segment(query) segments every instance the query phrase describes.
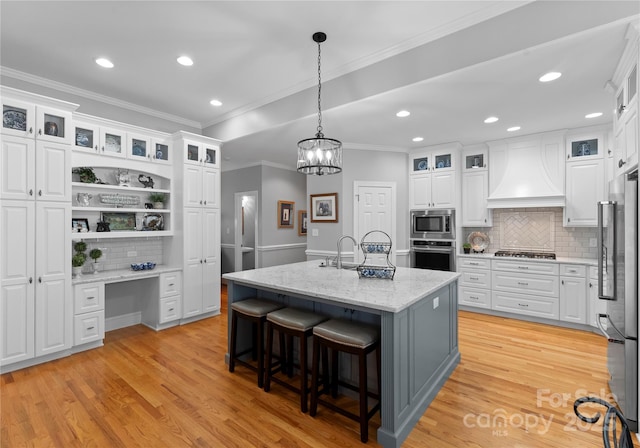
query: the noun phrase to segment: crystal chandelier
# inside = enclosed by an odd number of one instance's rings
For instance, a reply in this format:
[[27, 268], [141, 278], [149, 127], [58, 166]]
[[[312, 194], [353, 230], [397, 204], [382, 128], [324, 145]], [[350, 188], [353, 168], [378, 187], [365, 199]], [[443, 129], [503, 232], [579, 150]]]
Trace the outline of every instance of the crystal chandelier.
[[314, 41], [318, 44], [318, 123], [316, 136], [298, 141], [298, 153], [297, 170], [305, 174], [317, 175], [336, 174], [342, 172], [342, 143], [338, 140], [325, 137], [322, 131], [321, 94], [321, 58], [320, 43], [326, 41], [326, 34], [322, 32], [315, 32], [312, 37]]

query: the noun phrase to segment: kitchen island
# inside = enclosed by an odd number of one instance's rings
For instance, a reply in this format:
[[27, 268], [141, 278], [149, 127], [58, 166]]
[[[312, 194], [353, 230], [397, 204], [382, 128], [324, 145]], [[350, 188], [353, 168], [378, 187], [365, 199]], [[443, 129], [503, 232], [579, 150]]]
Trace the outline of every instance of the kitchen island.
[[[377, 442], [385, 447], [399, 447], [427, 408], [460, 360], [457, 331], [457, 284], [459, 273], [406, 268], [398, 267], [393, 280], [373, 279], [360, 279], [355, 270], [320, 267], [321, 262], [317, 260], [225, 274], [223, 276], [228, 282], [228, 304], [255, 296], [314, 311], [331, 317], [346, 318], [380, 325], [381, 335], [381, 425], [377, 433]], [[238, 336], [238, 350], [248, 347], [251, 342], [250, 326], [244, 326]]]

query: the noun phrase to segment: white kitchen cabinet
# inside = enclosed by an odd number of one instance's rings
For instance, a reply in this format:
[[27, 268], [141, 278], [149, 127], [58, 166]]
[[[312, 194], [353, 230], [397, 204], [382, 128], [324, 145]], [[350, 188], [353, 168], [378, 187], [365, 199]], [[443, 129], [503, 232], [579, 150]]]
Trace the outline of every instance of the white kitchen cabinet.
[[182, 316], [182, 297], [183, 291], [182, 272], [178, 271], [172, 271], [170, 272], [162, 272], [159, 276], [157, 285], [159, 289], [155, 295], [155, 291], [151, 293], [148, 302], [142, 312], [142, 322], [146, 325], [155, 330], [161, 330], [178, 324], [179, 320]]
[[462, 176], [462, 227], [492, 227], [492, 209], [487, 208], [488, 188], [488, 171], [486, 170], [477, 170], [464, 172]]
[[597, 213], [597, 202], [605, 200], [605, 185], [606, 181], [605, 162], [604, 158], [593, 158], [584, 160], [571, 160], [566, 163], [566, 203], [563, 213], [563, 223], [565, 227], [574, 227], [583, 226], [596, 227], [598, 218]]
[[576, 265], [562, 264], [560, 267], [560, 320], [570, 322], [583, 324], [587, 324], [587, 310], [588, 304], [586, 282], [586, 267], [583, 265]]
[[101, 345], [104, 338], [105, 330], [105, 286], [104, 282], [79, 283], [74, 286], [74, 334], [73, 343], [74, 347], [82, 346], [86, 344], [93, 343], [91, 346], [82, 347], [80, 350]]
[[[587, 323], [596, 328], [598, 328], [598, 314], [606, 314], [607, 308], [605, 300], [599, 300], [598, 287], [599, 282], [598, 275], [598, 270], [597, 266], [589, 266], [589, 274], [587, 287], [588, 293], [588, 316]], [[601, 324], [606, 330], [607, 324], [606, 320], [601, 320]]]
[[15, 201], [5, 200], [0, 208], [1, 212], [0, 237], [3, 249], [0, 261], [0, 279], [2, 319], [0, 354], [0, 360], [5, 365], [64, 350], [71, 346], [72, 336], [71, 328], [72, 304], [70, 269], [71, 249], [69, 226], [71, 215], [70, 204], [59, 202]]
[[633, 27], [629, 27], [627, 35], [627, 44], [612, 78], [614, 84], [618, 86], [615, 96], [614, 131], [615, 140], [614, 153], [615, 175], [619, 175], [638, 165], [638, 131], [640, 124], [638, 110], [638, 86], [640, 82], [638, 71], [638, 65], [640, 38], [637, 31]]
[[462, 305], [487, 309], [491, 309], [491, 269], [490, 260], [470, 257], [459, 256], [458, 261], [458, 270], [461, 274], [459, 281], [459, 304]]
[[410, 158], [409, 183], [410, 209], [451, 208], [456, 208], [458, 190], [456, 182], [458, 170], [457, 159], [460, 146], [444, 145], [416, 151]]
[[182, 323], [220, 313], [220, 164], [219, 141], [214, 139], [184, 132], [180, 132], [174, 135], [174, 148], [180, 148], [183, 154], [181, 162], [174, 164], [175, 180], [179, 190], [175, 197], [174, 206], [183, 211], [180, 221], [175, 223], [182, 237], [168, 243], [165, 254], [171, 259], [183, 260], [183, 286], [181, 319]]

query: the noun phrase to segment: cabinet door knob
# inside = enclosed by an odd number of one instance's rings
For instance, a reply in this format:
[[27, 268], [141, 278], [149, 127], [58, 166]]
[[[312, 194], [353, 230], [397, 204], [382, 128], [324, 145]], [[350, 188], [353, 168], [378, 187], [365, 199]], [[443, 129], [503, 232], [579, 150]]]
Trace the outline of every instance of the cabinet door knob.
[[208, 260], [204, 259], [204, 263], [207, 263], [207, 261]]
[[609, 148], [607, 152], [609, 154], [609, 156], [612, 152]]
[[202, 258], [200, 261], [201, 265], [203, 262]]
[[42, 283], [42, 277], [39, 277], [38, 280], [39, 283]]
[[29, 277], [29, 284], [32, 284], [33, 282], [33, 277]]
[[567, 155], [567, 159], [570, 159], [570, 155], [568, 153]]
[[200, 205], [204, 204], [203, 203], [202, 199], [201, 201], [200, 199]]
[[99, 151], [99, 148], [97, 144], [94, 146], [94, 149], [97, 151]]
[[33, 129], [31, 126], [29, 129], [29, 134], [33, 134]]
[[204, 199], [204, 205], [208, 204], [207, 203], [206, 199], [205, 201]]
[[42, 194], [42, 192], [41, 188], [38, 192], [38, 194], [41, 198]]
[[29, 192], [29, 196], [33, 196], [33, 189], [30, 189]]
[[42, 129], [39, 129], [38, 131], [38, 135], [42, 135]]
[[591, 289], [593, 286], [593, 285], [590, 281], [589, 286]]
[[620, 168], [627, 163], [625, 162], [627, 161], [623, 161], [621, 158], [618, 163], [618, 167]]
[[485, 217], [484, 222], [487, 223], [487, 219]]
[[101, 149], [103, 153], [105, 150], [104, 146], [103, 145]]
[[561, 284], [564, 285], [565, 284], [564, 280], [561, 280]]
[[567, 222], [570, 222], [570, 218], [567, 218]]

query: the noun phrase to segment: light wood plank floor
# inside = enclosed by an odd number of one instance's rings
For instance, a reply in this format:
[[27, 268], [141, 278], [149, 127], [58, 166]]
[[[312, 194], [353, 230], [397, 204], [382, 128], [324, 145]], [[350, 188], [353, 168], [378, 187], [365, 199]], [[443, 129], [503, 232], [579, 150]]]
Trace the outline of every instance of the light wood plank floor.
[[[361, 446], [356, 423], [321, 407], [316, 418], [300, 414], [297, 395], [275, 384], [269, 394], [257, 388], [254, 374], [240, 365], [232, 375], [223, 361], [227, 346], [226, 296], [221, 316], [156, 333], [140, 325], [107, 333], [104, 347], [38, 366], [3, 375], [1, 379], [1, 447], [70, 447], [247, 447], [356, 447]], [[607, 394], [604, 339], [591, 333], [461, 312], [459, 330], [462, 361], [416, 426], [403, 446], [411, 448], [438, 447], [602, 447], [600, 426], [593, 428], [578, 421], [573, 414], [572, 404], [576, 397], [589, 393], [603, 396]], [[377, 417], [371, 422], [369, 445], [376, 446], [376, 428], [381, 420]]]

